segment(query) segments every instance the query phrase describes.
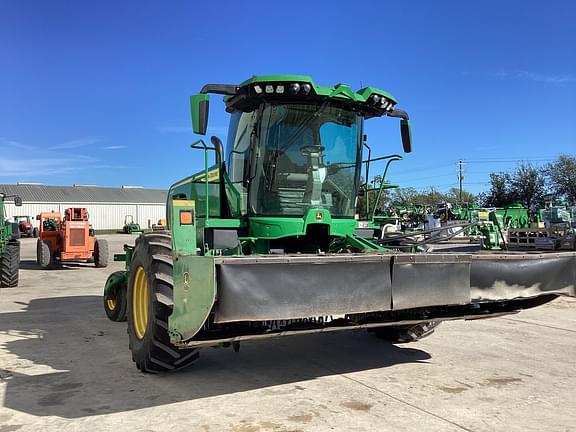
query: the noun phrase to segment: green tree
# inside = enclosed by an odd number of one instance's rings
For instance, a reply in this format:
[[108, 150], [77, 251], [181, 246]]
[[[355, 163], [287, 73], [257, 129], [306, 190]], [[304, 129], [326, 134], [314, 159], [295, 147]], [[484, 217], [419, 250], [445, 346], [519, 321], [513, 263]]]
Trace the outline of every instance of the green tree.
[[558, 198], [563, 198], [573, 205], [576, 204], [576, 157], [568, 155], [560, 155], [556, 160], [545, 167], [545, 174], [550, 186], [552, 193]]
[[393, 190], [391, 198], [391, 205], [403, 207], [412, 205], [415, 203], [416, 199], [419, 195], [416, 189], [409, 187], [405, 188], [398, 188]]
[[490, 190], [479, 197], [481, 204], [486, 207], [503, 207], [513, 202], [511, 187], [511, 178], [510, 174], [503, 172], [499, 173], [490, 173]]
[[520, 203], [532, 211], [535, 211], [543, 206], [545, 201], [546, 192], [544, 170], [529, 163], [520, 163], [512, 174], [503, 172], [490, 174], [490, 190], [480, 196], [480, 201], [484, 206], [491, 207], [503, 207], [515, 203]]
[[375, 175], [372, 180], [372, 183], [374, 187], [376, 187], [380, 185], [382, 183], [383, 179], [381, 175]]
[[[363, 217], [366, 217], [366, 198], [368, 198], [369, 208], [369, 212], [371, 213], [375, 207], [379, 209], [383, 208], [388, 200], [388, 192], [385, 188], [382, 192], [379, 202], [377, 204], [376, 202], [378, 194], [378, 189], [382, 181], [382, 176], [378, 175], [372, 179], [372, 183], [368, 185], [368, 189], [367, 194], [364, 187], [362, 187], [358, 198], [356, 212]], [[364, 178], [361, 178], [361, 184], [364, 184]]]
[[438, 203], [446, 201], [446, 196], [440, 192], [437, 191], [434, 187], [430, 187], [430, 190], [426, 192], [421, 193], [420, 196], [421, 196], [419, 201], [427, 205], [434, 205]]
[[[456, 204], [460, 203], [460, 192], [458, 188], [451, 188], [446, 195], [446, 201]], [[476, 196], [468, 191], [462, 190], [462, 204], [472, 204], [476, 203]]]
[[525, 207], [534, 212], [543, 207], [545, 202], [546, 191], [545, 184], [544, 171], [541, 167], [536, 167], [529, 163], [521, 163], [516, 169], [511, 178], [510, 185], [510, 199], [514, 202], [522, 203]]

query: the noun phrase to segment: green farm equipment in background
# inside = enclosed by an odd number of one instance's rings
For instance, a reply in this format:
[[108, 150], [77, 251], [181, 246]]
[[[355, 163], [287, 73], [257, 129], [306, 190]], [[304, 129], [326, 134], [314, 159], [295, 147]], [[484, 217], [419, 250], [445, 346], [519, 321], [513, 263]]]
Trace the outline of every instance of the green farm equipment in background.
[[138, 223], [134, 222], [134, 219], [132, 215], [126, 215], [125, 218], [123, 229], [123, 233], [128, 234], [142, 233], [143, 231]]
[[478, 209], [477, 211], [473, 212], [472, 221], [476, 224], [472, 226], [470, 231], [472, 235], [480, 235], [482, 249], [489, 250], [500, 250], [505, 247], [506, 242], [503, 224], [502, 216], [497, 213], [497, 209]]
[[544, 209], [540, 210], [528, 228], [524, 226], [517, 228], [508, 230], [509, 243], [512, 247], [539, 250], [554, 250], [558, 249], [571, 250], [576, 250], [576, 234], [575, 230], [576, 226], [573, 212], [571, 208], [564, 204], [550, 204]]
[[556, 205], [545, 208], [539, 211], [539, 218], [544, 224], [549, 226], [559, 224], [571, 224], [576, 217], [576, 211], [572, 208], [562, 205], [560, 206]]
[[505, 208], [497, 208], [496, 213], [499, 218], [502, 222], [502, 227], [505, 229], [515, 229], [528, 228], [530, 225], [530, 211], [520, 203], [515, 203], [504, 207]]
[[501, 208], [479, 210], [478, 214], [483, 215], [479, 220], [486, 220], [490, 222], [486, 224], [481, 224], [478, 228], [481, 233], [484, 237], [482, 241], [483, 248], [491, 250], [506, 249], [509, 242], [508, 237], [508, 232], [512, 230], [525, 229], [530, 227], [530, 214], [529, 210], [520, 204], [515, 203]]
[[15, 205], [22, 206], [22, 200], [17, 196], [10, 196], [0, 193], [0, 287], [18, 287], [20, 254], [19, 231], [18, 223], [10, 222], [6, 217], [5, 204], [6, 198], [13, 198]]
[[[237, 349], [241, 341], [293, 335], [367, 328], [382, 338], [396, 342], [410, 342], [431, 334], [440, 321], [453, 319], [488, 318], [543, 304], [561, 294], [574, 295], [576, 254], [568, 253], [537, 259], [524, 255], [485, 255], [436, 253], [403, 253], [372, 235], [361, 234], [355, 216], [363, 164], [372, 164], [362, 135], [365, 120], [398, 117], [404, 152], [411, 152], [410, 124], [407, 113], [397, 108], [395, 97], [377, 87], [366, 87], [354, 92], [349, 85], [319, 86], [306, 76], [294, 75], [255, 76], [239, 84], [209, 84], [190, 99], [194, 133], [206, 135], [210, 93], [222, 95], [230, 120], [226, 152], [220, 139], [198, 140], [190, 146], [201, 155], [203, 170], [172, 185], [167, 198], [167, 230], [142, 234], [114, 260], [125, 261], [125, 270], [111, 275], [104, 288], [104, 307], [109, 318], [119, 322], [127, 317], [129, 345], [134, 362], [142, 372], [176, 371], [196, 362], [201, 346], [230, 346]], [[374, 224], [375, 210], [368, 208], [366, 222]]]

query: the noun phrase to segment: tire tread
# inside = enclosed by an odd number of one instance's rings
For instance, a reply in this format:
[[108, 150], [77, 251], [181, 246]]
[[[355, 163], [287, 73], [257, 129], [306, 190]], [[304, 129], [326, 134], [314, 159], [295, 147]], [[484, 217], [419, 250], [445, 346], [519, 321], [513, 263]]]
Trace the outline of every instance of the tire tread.
[[9, 242], [6, 246], [3, 254], [0, 259], [0, 287], [13, 288], [18, 286], [19, 276], [20, 246], [18, 242]]
[[[153, 233], [139, 235], [137, 242], [133, 257], [133, 262], [137, 257], [143, 263], [148, 263], [145, 269], [148, 275], [153, 304], [153, 308], [150, 317], [153, 321], [147, 330], [150, 334], [143, 337], [150, 337], [152, 342], [147, 345], [147, 351], [139, 352], [135, 345], [145, 345], [136, 342], [130, 322], [130, 312], [128, 315], [129, 325], [128, 331], [131, 339], [130, 344], [137, 367], [144, 372], [153, 373], [174, 371], [186, 368], [196, 362], [199, 356], [198, 349], [181, 349], [171, 344], [168, 332], [168, 318], [173, 308], [173, 282], [172, 273], [173, 265], [170, 233]], [[130, 301], [128, 301], [128, 308], [131, 308]]]
[[373, 332], [379, 337], [394, 343], [406, 343], [418, 341], [433, 334], [436, 328], [441, 323], [439, 322], [429, 321], [407, 326], [387, 326], [373, 329]]

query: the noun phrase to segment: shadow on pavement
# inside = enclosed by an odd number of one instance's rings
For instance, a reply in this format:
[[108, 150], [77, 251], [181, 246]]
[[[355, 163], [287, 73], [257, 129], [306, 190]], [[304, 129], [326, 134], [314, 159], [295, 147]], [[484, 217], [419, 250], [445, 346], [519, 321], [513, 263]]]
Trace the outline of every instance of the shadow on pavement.
[[21, 260], [19, 267], [20, 269], [31, 270], [40, 270], [44, 271], [57, 270], [75, 270], [80, 268], [89, 267], [94, 267], [94, 263], [82, 263], [72, 262], [60, 263], [58, 262], [47, 268], [43, 268], [38, 264], [36, 260]]
[[173, 374], [147, 375], [138, 372], [130, 357], [125, 323], [112, 323], [105, 316], [100, 295], [34, 299], [23, 311], [0, 314], [0, 336], [5, 342], [2, 347], [4, 351], [0, 379], [6, 383], [4, 405], [8, 408], [39, 416], [57, 416], [71, 418], [113, 413], [282, 385], [287, 395], [306, 389], [306, 381], [321, 377], [382, 368], [403, 363], [419, 363], [431, 358], [429, 354], [421, 350], [391, 345], [363, 331], [281, 338], [243, 344], [240, 353], [235, 353], [230, 349], [202, 349], [199, 363], [188, 370]]

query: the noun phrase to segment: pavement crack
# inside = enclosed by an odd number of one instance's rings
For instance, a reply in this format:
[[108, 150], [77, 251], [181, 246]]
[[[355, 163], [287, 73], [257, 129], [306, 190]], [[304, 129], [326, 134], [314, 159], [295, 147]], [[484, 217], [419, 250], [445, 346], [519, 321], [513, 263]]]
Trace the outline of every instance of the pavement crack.
[[414, 404], [392, 395], [384, 391], [349, 376], [341, 374], [340, 376], [363, 386], [367, 388], [382, 394], [398, 402], [408, 406], [412, 408], [422, 412], [428, 415], [450, 424], [462, 430], [469, 432], [475, 432], [474, 430], [466, 427], [446, 418], [425, 409]]
[[569, 332], [576, 333], [576, 330], [553, 326], [545, 324], [532, 322], [514, 318], [501, 318], [499, 319], [510, 321], [518, 322], [531, 325], [542, 327]]
[[351, 381], [381, 394], [389, 398], [423, 413], [440, 420], [464, 431], [469, 432], [477, 432], [472, 429], [466, 427], [432, 412], [418, 406], [388, 393], [384, 391], [335, 370], [325, 365], [321, 364], [307, 357], [308, 362], [328, 371], [335, 375]]

